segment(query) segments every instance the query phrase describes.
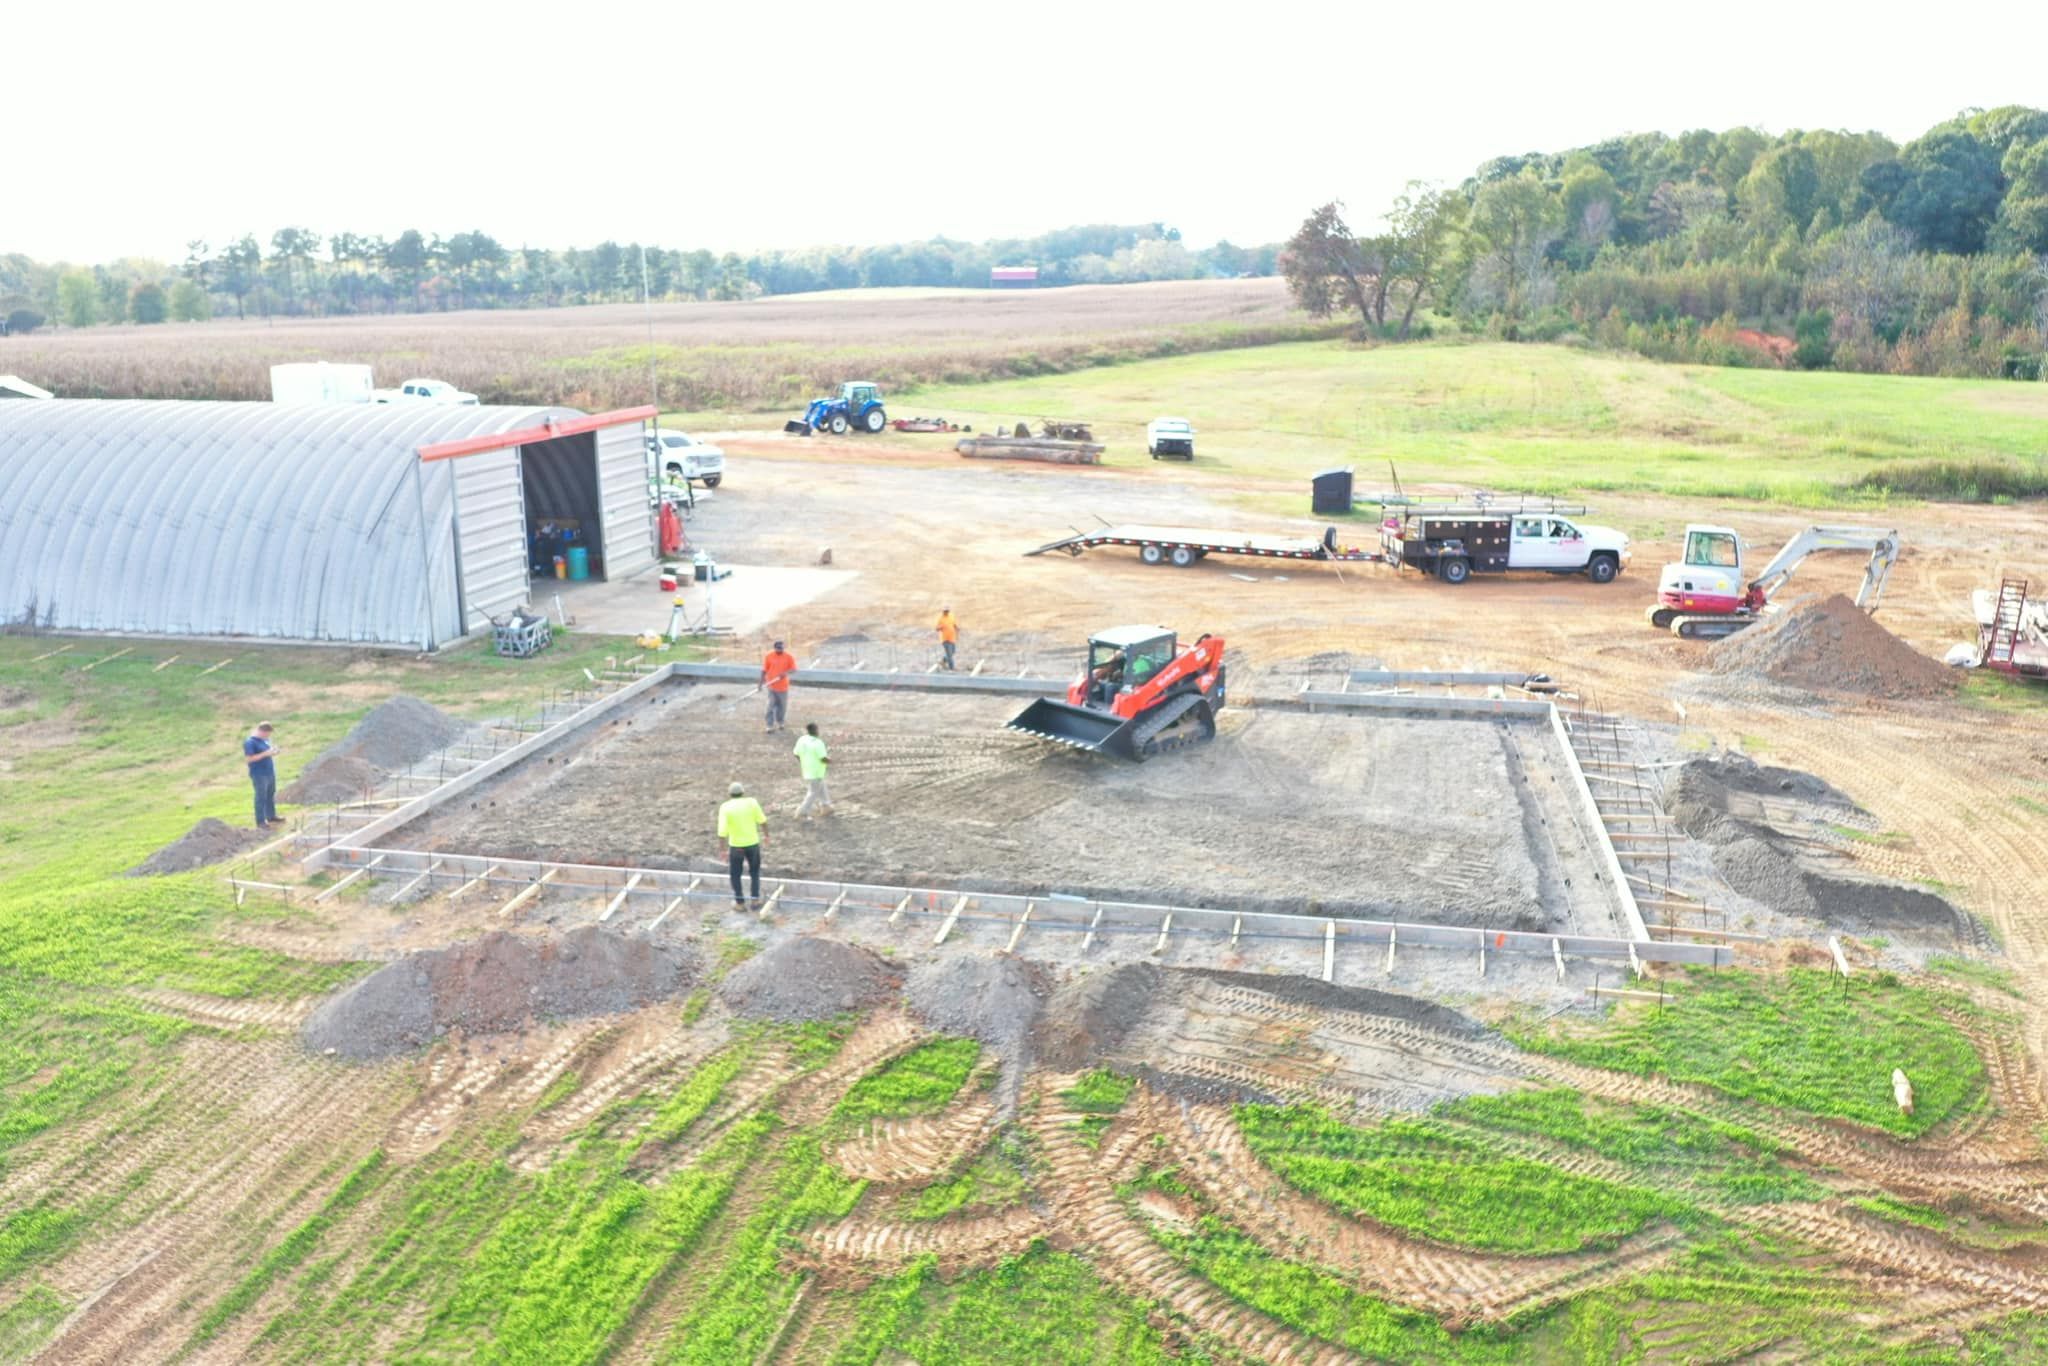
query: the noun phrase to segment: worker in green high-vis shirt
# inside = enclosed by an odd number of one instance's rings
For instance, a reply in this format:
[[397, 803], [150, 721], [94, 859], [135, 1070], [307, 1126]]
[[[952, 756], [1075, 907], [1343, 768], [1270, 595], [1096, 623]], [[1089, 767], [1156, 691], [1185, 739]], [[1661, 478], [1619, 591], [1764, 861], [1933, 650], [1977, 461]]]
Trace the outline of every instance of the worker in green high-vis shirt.
[[813, 722], [806, 725], [804, 734], [795, 744], [793, 752], [799, 762], [801, 775], [807, 786], [806, 794], [795, 814], [800, 820], [815, 806], [828, 815], [832, 804], [826, 781], [829, 762], [828, 748], [819, 736], [817, 724]]
[[761, 846], [765, 843], [767, 816], [756, 800], [746, 795], [742, 784], [733, 781], [729, 789], [729, 799], [719, 807], [717, 819], [717, 835], [727, 860], [735, 910], [747, 910], [742, 881], [743, 869], [750, 873], [752, 897], [757, 906], [760, 901]]

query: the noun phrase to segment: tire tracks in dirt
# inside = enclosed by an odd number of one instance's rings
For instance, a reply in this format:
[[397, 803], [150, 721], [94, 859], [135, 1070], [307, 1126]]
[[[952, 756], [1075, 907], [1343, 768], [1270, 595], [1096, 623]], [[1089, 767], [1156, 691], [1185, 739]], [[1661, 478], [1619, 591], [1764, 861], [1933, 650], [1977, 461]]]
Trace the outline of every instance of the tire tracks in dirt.
[[985, 1145], [993, 1132], [997, 1108], [994, 1102], [978, 1097], [934, 1115], [876, 1122], [868, 1132], [827, 1148], [826, 1159], [847, 1176], [866, 1181], [898, 1184], [928, 1182], [942, 1175]]

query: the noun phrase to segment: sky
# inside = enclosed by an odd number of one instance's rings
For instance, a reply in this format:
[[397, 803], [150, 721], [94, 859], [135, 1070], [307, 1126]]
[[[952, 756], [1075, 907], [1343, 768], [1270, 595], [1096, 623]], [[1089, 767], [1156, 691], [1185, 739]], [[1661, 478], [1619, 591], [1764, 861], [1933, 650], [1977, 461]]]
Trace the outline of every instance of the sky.
[[1339, 198], [1363, 227], [1412, 179], [1456, 182], [1495, 154], [1573, 147], [1623, 133], [1726, 127], [1875, 129], [1903, 142], [1966, 107], [2048, 102], [2048, 12], [2036, 4], [1978, 3], [1952, 23], [1927, 6], [1775, 4], [1360, 4], [1353, 0], [1178, 5], [909, 3], [500, 5], [217, 3], [195, 10], [77, 0], [12, 7], [0, 27], [7, 135], [0, 171], [0, 251], [85, 263], [134, 254], [178, 261], [194, 238], [214, 244], [288, 225], [371, 234], [486, 230], [507, 246], [587, 246], [607, 238], [722, 251], [951, 237], [978, 241], [1088, 222], [1167, 222], [1194, 245], [1280, 241], [1319, 203]]

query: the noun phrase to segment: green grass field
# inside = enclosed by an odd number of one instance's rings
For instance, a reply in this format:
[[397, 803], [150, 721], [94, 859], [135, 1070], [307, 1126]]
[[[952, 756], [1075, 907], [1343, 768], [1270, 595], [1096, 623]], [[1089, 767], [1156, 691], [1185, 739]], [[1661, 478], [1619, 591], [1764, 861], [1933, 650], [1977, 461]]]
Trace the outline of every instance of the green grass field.
[[[1750, 498], [1805, 505], [1881, 500], [1882, 491], [1849, 487], [1873, 472], [1901, 463], [1989, 461], [2015, 467], [2031, 486], [2048, 491], [2048, 385], [1674, 366], [1623, 355], [1560, 346], [1447, 342], [1366, 348], [1340, 342], [1309, 342], [1180, 356], [1006, 382], [923, 388], [889, 396], [893, 415], [939, 413], [979, 429], [1052, 417], [1092, 420], [1113, 465], [1145, 465], [1143, 425], [1154, 416], [1185, 416], [1199, 432], [1192, 474], [1297, 479], [1331, 466], [1355, 465], [1364, 489], [1382, 488], [1391, 460], [1406, 482], [1440, 481], [1552, 493], [1623, 490]], [[736, 425], [733, 413], [678, 414], [677, 421], [713, 428]]]

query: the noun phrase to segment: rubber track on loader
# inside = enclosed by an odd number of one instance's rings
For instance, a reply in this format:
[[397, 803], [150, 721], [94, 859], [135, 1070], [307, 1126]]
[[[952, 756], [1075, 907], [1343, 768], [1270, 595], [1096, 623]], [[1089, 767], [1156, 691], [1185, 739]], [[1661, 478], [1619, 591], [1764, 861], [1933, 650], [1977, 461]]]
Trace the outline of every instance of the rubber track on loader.
[[[1206, 696], [1198, 692], [1190, 692], [1166, 702], [1137, 725], [1133, 736], [1135, 755], [1141, 761], [1157, 754], [1211, 740], [1217, 735], [1214, 715]], [[1175, 729], [1185, 722], [1200, 728], [1181, 734]]]

